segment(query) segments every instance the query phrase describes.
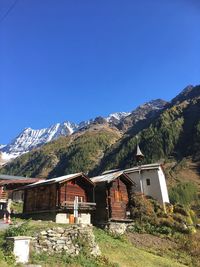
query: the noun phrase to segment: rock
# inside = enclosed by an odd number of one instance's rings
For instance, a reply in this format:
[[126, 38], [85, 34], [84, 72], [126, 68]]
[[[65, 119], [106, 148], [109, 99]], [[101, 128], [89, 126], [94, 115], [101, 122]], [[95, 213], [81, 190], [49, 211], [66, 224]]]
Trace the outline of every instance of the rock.
[[123, 235], [126, 231], [127, 225], [124, 223], [109, 223], [109, 225], [107, 227], [108, 232], [114, 235]]
[[63, 228], [59, 227], [58, 227], [54, 230], [59, 234], [63, 234], [65, 231]]
[[58, 244], [65, 244], [66, 243], [65, 240], [60, 240], [60, 239], [55, 242]]
[[43, 235], [41, 236], [46, 235], [47, 235], [47, 232], [46, 231], [42, 231], [41, 233], [40, 231], [40, 235]]
[[96, 244], [94, 244], [93, 249], [92, 247], [91, 254], [92, 256], [97, 257], [101, 255], [101, 252], [99, 246]]

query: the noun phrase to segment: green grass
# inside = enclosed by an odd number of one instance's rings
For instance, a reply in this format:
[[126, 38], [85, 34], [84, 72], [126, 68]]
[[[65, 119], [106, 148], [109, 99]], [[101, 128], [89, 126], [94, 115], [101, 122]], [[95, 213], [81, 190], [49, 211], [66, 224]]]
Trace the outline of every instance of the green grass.
[[177, 267], [182, 267], [187, 265], [181, 264], [174, 260], [164, 257], [158, 256], [135, 247], [129, 242], [125, 239], [121, 238], [114, 238], [109, 235], [105, 233], [105, 231], [99, 229], [95, 229], [95, 234], [97, 243], [99, 244], [102, 252], [105, 257], [108, 257], [109, 261], [118, 264], [119, 267], [172, 267], [170, 266]]
[[[182, 267], [187, 266], [178, 262], [179, 258], [177, 255], [177, 261], [169, 256], [163, 252], [162, 256], [156, 255], [155, 251], [150, 252], [141, 248], [137, 248], [133, 245], [124, 237], [113, 237], [108, 234], [104, 231], [98, 228], [94, 228], [94, 232], [96, 239], [96, 241], [99, 245], [102, 252], [102, 256], [96, 259], [89, 256], [85, 251], [76, 258], [71, 258], [64, 253], [62, 254], [55, 254], [50, 256], [45, 253], [41, 253], [40, 255], [33, 253], [31, 257], [31, 263], [36, 264], [40, 264], [46, 267], [66, 266], [71, 267], [144, 267]], [[45, 229], [51, 228], [56, 226], [69, 227], [69, 225], [59, 225], [52, 222], [36, 221], [31, 220], [25, 223], [25, 227], [21, 227], [25, 234], [32, 235], [35, 233]], [[4, 240], [5, 234], [4, 232], [0, 232], [0, 267], [14, 266], [13, 264], [12, 257], [9, 258], [9, 255], [6, 255], [2, 248]], [[15, 230], [10, 230], [10, 234], [16, 234]], [[17, 220], [18, 224], [25, 222], [22, 220]], [[174, 255], [176, 254], [174, 251]]]

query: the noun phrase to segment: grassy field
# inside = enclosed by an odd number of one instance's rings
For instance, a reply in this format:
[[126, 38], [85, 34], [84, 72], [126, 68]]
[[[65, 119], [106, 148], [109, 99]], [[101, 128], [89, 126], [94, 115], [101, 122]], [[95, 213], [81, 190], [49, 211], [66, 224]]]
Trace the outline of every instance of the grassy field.
[[187, 265], [181, 264], [174, 260], [164, 257], [158, 256], [143, 250], [135, 247], [129, 242], [125, 239], [121, 238], [114, 238], [105, 233], [104, 231], [99, 229], [95, 229], [95, 234], [97, 243], [99, 244], [102, 252], [109, 260], [110, 262], [117, 263], [116, 267], [117, 266], [122, 267], [175, 267], [182, 267]]
[[[169, 253], [164, 253], [160, 256], [156, 254], [153, 250], [149, 251], [148, 249], [136, 246], [127, 239], [127, 237], [113, 237], [108, 234], [104, 231], [98, 228], [94, 228], [94, 232], [96, 241], [99, 245], [102, 252], [102, 257], [95, 259], [85, 254], [81, 254], [75, 259], [71, 258], [65, 254], [59, 254], [51, 256], [47, 254], [43, 253], [40, 255], [32, 254], [31, 259], [31, 264], [39, 264], [43, 267], [59, 267], [63, 266], [74, 267], [144, 267], [182, 267], [186, 266], [186, 265], [179, 263], [182, 262], [178, 255], [176, 260], [176, 256], [169, 255]], [[58, 225], [54, 223], [50, 222], [43, 222], [29, 221], [24, 233], [31, 235], [35, 232], [41, 231], [43, 229], [47, 229]], [[13, 258], [8, 255], [6, 257], [3, 253], [2, 247], [3, 245], [3, 232], [0, 232], [0, 267], [9, 267], [13, 266]], [[68, 227], [68, 225], [61, 225], [64, 227]], [[191, 265], [187, 262], [187, 266], [193, 266]], [[17, 221], [20, 223], [23, 221]], [[148, 237], [151, 238], [151, 235]]]

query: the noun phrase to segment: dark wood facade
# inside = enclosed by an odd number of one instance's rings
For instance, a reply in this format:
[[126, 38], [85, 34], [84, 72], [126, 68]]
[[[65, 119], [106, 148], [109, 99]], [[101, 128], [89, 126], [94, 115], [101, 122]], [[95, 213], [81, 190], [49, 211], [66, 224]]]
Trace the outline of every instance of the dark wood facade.
[[[21, 179], [0, 179], [0, 199], [5, 199], [7, 202], [8, 198], [13, 200], [13, 192], [19, 188], [23, 186], [37, 182], [41, 180], [42, 179], [36, 178], [25, 178]], [[23, 199], [24, 198], [20, 199], [22, 201]]]
[[96, 205], [95, 220], [96, 224], [111, 221], [123, 221], [128, 220], [129, 204], [130, 195], [134, 187], [134, 183], [126, 174], [122, 174], [117, 177], [111, 181], [95, 181], [95, 195]]
[[[28, 187], [24, 188], [24, 213], [33, 213], [54, 211], [67, 210], [73, 210], [73, 203], [76, 195], [78, 197], [80, 202], [86, 203], [90, 203], [94, 202], [94, 184], [83, 174], [75, 175], [74, 177], [61, 180], [55, 178], [45, 182], [45, 183], [38, 184]], [[81, 210], [81, 204], [79, 208]]]

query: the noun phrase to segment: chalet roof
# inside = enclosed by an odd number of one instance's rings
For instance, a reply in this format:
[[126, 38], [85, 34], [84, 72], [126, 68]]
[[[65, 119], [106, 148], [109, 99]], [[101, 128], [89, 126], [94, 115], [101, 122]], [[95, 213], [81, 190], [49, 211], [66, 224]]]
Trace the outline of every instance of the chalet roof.
[[32, 184], [38, 181], [39, 179], [41, 182], [41, 179], [37, 178], [27, 178], [25, 179], [10, 179], [0, 180], [0, 186], [11, 184]]
[[4, 174], [0, 174], [0, 180], [16, 180], [20, 179], [18, 180], [27, 179], [31, 179], [31, 178], [20, 176], [8, 175]]
[[82, 176], [86, 179], [92, 184], [94, 183], [86, 176], [81, 172], [79, 173], [78, 173], [66, 175], [59, 177], [48, 179], [44, 181], [39, 181], [35, 183], [28, 185], [24, 187], [23, 188], [23, 189], [35, 187], [42, 185], [52, 184], [56, 183], [60, 183], [71, 180], [77, 177]]
[[106, 182], [110, 183], [111, 182], [122, 175], [129, 181], [133, 184], [135, 183], [122, 171], [117, 171], [119, 172], [115, 172], [106, 174], [99, 176], [98, 176], [91, 178], [92, 182], [97, 183], [102, 182]]

